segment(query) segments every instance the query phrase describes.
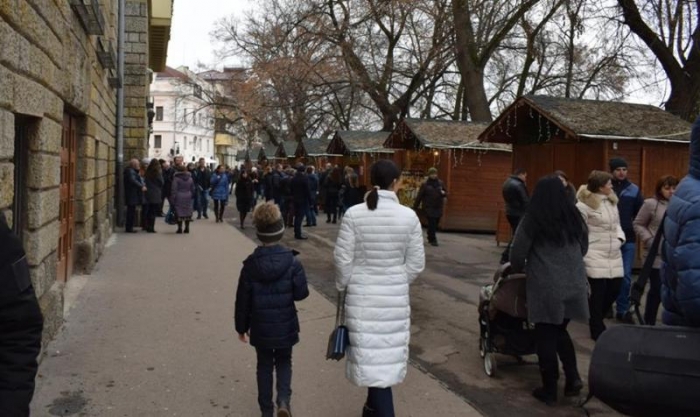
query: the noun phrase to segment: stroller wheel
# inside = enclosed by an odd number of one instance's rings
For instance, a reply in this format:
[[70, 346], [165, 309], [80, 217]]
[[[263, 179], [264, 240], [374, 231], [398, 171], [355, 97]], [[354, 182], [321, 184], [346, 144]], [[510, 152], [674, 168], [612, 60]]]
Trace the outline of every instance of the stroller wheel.
[[479, 341], [479, 349], [480, 357], [483, 359], [485, 356], [487, 352], [486, 344], [486, 340], [484, 338], [480, 338]]
[[497, 369], [497, 364], [494, 353], [487, 353], [484, 357], [484, 370], [487, 376], [492, 377], [494, 377], [496, 373]]

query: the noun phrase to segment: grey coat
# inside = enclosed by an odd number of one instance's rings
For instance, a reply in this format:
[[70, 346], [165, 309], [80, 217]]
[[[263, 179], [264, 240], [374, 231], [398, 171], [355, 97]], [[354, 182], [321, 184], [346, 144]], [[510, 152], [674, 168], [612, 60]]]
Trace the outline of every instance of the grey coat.
[[510, 254], [511, 266], [515, 272], [526, 271], [527, 283], [526, 287], [527, 297], [528, 318], [531, 323], [561, 324], [565, 319], [578, 320], [585, 320], [589, 319], [588, 296], [588, 288], [584, 258], [588, 248], [588, 233], [584, 233], [580, 242], [570, 243], [563, 246], [534, 239], [538, 232], [534, 223], [525, 216], [521, 221], [515, 235]]

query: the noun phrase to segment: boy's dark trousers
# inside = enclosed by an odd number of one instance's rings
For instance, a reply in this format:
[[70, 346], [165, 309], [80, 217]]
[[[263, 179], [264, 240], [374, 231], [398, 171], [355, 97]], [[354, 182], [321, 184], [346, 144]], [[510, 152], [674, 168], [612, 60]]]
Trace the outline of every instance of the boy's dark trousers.
[[363, 410], [363, 416], [380, 417], [394, 417], [395, 415], [393, 400], [393, 396], [391, 387], [381, 388], [370, 387], [368, 390], [368, 394], [365, 407]]
[[274, 412], [273, 393], [273, 369], [276, 373], [277, 405], [284, 404], [289, 405], [292, 393], [291, 389], [292, 367], [291, 356], [292, 358], [292, 347], [283, 349], [274, 349], [256, 348], [257, 356], [257, 371], [258, 399], [259, 405], [263, 415], [270, 415]]

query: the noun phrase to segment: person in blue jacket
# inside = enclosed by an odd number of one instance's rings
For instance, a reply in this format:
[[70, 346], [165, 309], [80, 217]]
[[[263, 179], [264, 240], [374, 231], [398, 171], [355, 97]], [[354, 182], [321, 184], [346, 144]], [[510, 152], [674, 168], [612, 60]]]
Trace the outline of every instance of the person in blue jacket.
[[662, 319], [665, 325], [700, 327], [700, 117], [693, 124], [691, 136], [689, 173], [678, 186], [668, 206], [663, 230], [665, 241], [662, 253], [664, 261], [662, 268], [662, 300], [664, 308]]
[[239, 280], [235, 305], [235, 328], [241, 342], [248, 343], [256, 349], [257, 361], [258, 402], [263, 417], [274, 417], [273, 390], [273, 373], [276, 377], [278, 417], [291, 417], [290, 403], [292, 392], [291, 386], [292, 370], [292, 349], [299, 341], [299, 321], [295, 304], [309, 296], [306, 274], [302, 265], [296, 256], [297, 252], [283, 246], [279, 242], [284, 235], [285, 227], [279, 207], [272, 202], [266, 202], [257, 206], [253, 213], [257, 237], [262, 244], [244, 261]]
[[211, 196], [214, 201], [214, 209], [216, 217], [216, 222], [223, 222], [223, 213], [228, 202], [229, 192], [230, 177], [224, 165], [219, 165], [214, 173], [210, 176]]

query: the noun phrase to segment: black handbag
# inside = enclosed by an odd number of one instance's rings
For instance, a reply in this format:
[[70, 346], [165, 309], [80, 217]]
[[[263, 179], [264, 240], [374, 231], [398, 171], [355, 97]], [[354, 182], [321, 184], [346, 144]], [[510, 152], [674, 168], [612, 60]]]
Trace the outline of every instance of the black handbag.
[[345, 325], [345, 292], [339, 292], [338, 295], [335, 327], [329, 338], [326, 356], [327, 361], [329, 359], [338, 361], [344, 358], [346, 353], [347, 347], [349, 343], [348, 329]]

